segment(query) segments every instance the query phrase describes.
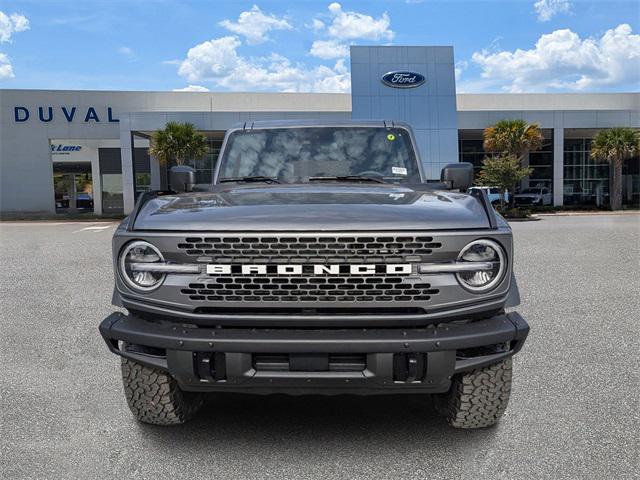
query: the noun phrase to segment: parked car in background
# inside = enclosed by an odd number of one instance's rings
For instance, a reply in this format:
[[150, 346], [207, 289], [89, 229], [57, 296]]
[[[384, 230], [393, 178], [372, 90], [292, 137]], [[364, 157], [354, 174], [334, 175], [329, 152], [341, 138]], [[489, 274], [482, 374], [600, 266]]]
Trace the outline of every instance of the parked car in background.
[[79, 192], [76, 197], [77, 207], [79, 209], [93, 209], [93, 199], [91, 194], [87, 192]]
[[[492, 205], [500, 204], [500, 189], [497, 187], [475, 186], [468, 189], [467, 193], [471, 194], [475, 191], [479, 191], [483, 190], [487, 192], [490, 201]], [[505, 191], [504, 199], [505, 203], [509, 203], [509, 192]]]
[[524, 189], [520, 192], [514, 195], [515, 203], [517, 205], [534, 205], [538, 206], [547, 205], [552, 205], [553, 201], [551, 192], [546, 187], [537, 187], [531, 188]]

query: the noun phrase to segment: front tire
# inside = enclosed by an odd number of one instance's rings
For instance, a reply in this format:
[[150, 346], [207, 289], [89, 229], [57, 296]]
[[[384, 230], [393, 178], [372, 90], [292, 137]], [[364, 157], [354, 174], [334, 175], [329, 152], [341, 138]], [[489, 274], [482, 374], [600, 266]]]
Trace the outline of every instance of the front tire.
[[512, 360], [509, 358], [500, 362], [454, 376], [450, 389], [447, 393], [435, 395], [434, 400], [436, 408], [446, 419], [451, 427], [466, 429], [473, 429], [487, 427], [496, 424], [506, 409], [510, 396], [512, 376]]
[[187, 421], [198, 411], [202, 404], [203, 398], [202, 394], [182, 391], [174, 378], [164, 371], [146, 366], [122, 357], [121, 362], [122, 376], [125, 394], [129, 408], [137, 420], [144, 423], [167, 426], [181, 424]]

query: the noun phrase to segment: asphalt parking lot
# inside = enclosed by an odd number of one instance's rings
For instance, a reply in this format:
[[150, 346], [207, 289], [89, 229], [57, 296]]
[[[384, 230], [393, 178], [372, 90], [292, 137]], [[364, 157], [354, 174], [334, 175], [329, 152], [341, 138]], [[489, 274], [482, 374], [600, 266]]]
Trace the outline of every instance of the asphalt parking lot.
[[527, 345], [514, 361], [515, 378], [510, 406], [499, 427], [477, 431], [458, 431], [448, 428], [424, 397], [261, 397], [230, 395], [211, 398], [196, 419], [185, 426], [166, 428], [137, 424], [129, 413], [123, 395], [117, 358], [108, 352], [96, 329], [100, 320], [112, 311], [110, 300], [112, 280], [110, 238], [116, 224], [94, 223], [0, 223], [0, 322], [2, 345], [0, 352], [0, 458], [2, 478], [254, 478], [615, 478], [638, 478], [640, 410], [640, 351], [640, 215], [599, 216], [546, 217], [539, 221], [513, 224], [516, 246], [516, 272], [522, 296], [520, 311], [533, 327]]

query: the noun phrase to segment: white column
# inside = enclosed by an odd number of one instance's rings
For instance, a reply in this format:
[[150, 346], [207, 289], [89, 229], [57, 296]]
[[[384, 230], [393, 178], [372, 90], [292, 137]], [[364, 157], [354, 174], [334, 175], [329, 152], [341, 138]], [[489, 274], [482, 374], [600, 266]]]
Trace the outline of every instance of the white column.
[[129, 127], [129, 119], [125, 117], [121, 116], [120, 121], [120, 135], [121, 157], [122, 171], [123, 195], [124, 213], [127, 214], [131, 213], [135, 205], [134, 179], [133, 176], [133, 156], [131, 131]]
[[99, 164], [99, 150], [97, 147], [95, 151], [96, 152], [95, 156], [91, 160], [92, 187], [93, 195], [94, 214], [98, 215], [102, 215], [102, 191], [100, 171]]
[[553, 131], [553, 136], [554, 140], [553, 145], [553, 202], [554, 206], [563, 206], [564, 188], [564, 129], [561, 127], [556, 127]]

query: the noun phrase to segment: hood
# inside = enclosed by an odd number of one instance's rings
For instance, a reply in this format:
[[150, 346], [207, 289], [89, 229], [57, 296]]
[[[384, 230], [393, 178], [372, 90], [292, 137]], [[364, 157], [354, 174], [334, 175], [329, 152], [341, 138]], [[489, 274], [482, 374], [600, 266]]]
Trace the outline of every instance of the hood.
[[475, 198], [465, 194], [446, 191], [417, 191], [409, 187], [390, 185], [270, 185], [266, 186], [244, 185], [225, 186], [217, 191], [192, 193], [158, 197], [146, 203], [138, 214], [135, 223], [135, 230], [222, 231], [336, 231], [454, 229], [480, 229], [489, 227], [487, 215], [482, 206]]

